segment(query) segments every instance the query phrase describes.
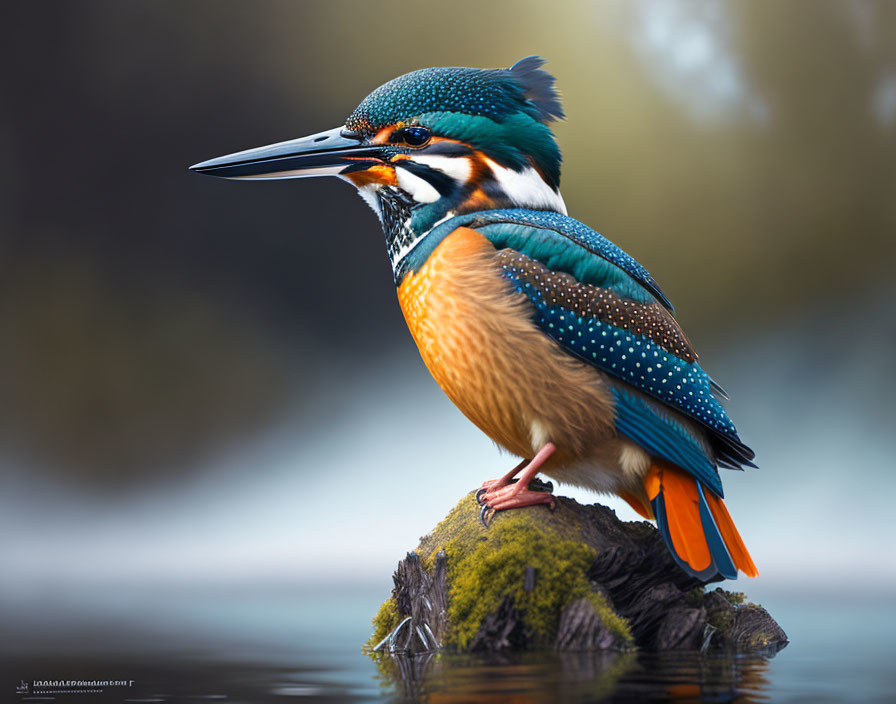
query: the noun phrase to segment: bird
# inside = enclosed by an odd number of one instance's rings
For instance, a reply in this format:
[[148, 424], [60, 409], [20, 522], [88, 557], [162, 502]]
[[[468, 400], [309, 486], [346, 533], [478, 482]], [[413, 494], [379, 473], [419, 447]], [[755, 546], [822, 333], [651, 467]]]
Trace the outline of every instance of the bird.
[[335, 176], [351, 184], [376, 213], [383, 230], [400, 308], [427, 369], [458, 409], [500, 447], [522, 460], [500, 478], [484, 482], [476, 494], [483, 515], [537, 505], [556, 506], [550, 485], [535, 478], [539, 473], [562, 483], [620, 497], [645, 519], [654, 520], [674, 561], [689, 575], [704, 582], [758, 575], [754, 563], [725, 506], [720, 470], [753, 467], [754, 452], [741, 441], [719, 398], [728, 396], [705, 372], [670, 303], [646, 268], [606, 237], [570, 216], [560, 192], [561, 153], [550, 124], [565, 117], [555, 77], [546, 71], [541, 56], [527, 56], [508, 68], [437, 67], [417, 70], [392, 79], [366, 96], [339, 127], [309, 136], [229, 154], [190, 166], [197, 173], [242, 180]]

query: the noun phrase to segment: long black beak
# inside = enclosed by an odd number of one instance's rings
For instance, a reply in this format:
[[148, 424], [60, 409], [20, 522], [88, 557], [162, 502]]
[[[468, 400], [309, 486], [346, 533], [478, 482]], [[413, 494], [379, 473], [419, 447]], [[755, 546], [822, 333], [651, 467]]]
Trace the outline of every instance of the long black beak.
[[339, 174], [366, 168], [381, 160], [383, 146], [366, 144], [362, 136], [340, 127], [331, 130], [301, 138], [243, 151], [223, 156], [193, 165], [189, 168], [196, 172], [225, 178], [244, 179], [285, 179]]

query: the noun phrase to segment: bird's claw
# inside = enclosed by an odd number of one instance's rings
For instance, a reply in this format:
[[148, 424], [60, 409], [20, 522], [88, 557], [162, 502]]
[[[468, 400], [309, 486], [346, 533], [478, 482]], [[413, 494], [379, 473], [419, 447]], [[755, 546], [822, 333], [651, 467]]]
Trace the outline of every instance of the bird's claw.
[[496, 511], [487, 505], [483, 505], [480, 511], [479, 518], [485, 528], [489, 527], [491, 519]]
[[501, 488], [518, 483], [518, 479], [515, 478], [508, 481], [507, 483], [499, 485], [499, 480], [493, 480], [485, 482], [482, 487], [475, 492], [475, 499], [480, 505], [484, 505], [484, 498], [488, 492], [495, 491]]

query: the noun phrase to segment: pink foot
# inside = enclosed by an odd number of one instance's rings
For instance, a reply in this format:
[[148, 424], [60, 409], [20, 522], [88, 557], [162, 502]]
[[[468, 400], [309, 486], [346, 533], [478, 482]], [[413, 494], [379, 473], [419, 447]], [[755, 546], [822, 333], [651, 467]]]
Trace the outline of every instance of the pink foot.
[[[557, 448], [551, 443], [547, 443], [535, 456], [531, 461], [522, 463], [510, 473], [500, 479], [484, 483], [482, 488], [476, 494], [477, 501], [481, 504], [480, 518], [487, 528], [486, 514], [489, 510], [493, 512], [509, 509], [541, 504], [551, 505], [552, 511], [556, 503], [549, 492], [530, 490], [529, 485], [543, 464], [554, 452]], [[513, 477], [521, 468], [525, 465], [519, 480], [511, 483]]]
[[502, 477], [498, 479], [485, 481], [476, 493], [476, 499], [478, 503], [483, 504], [483, 498], [488, 491], [497, 489], [508, 485], [515, 481], [514, 477], [532, 461], [528, 459], [524, 459], [515, 467]]
[[489, 527], [492, 516], [498, 511], [520, 508], [536, 505], [548, 505], [552, 513], [556, 508], [557, 504], [552, 494], [545, 491], [534, 491], [527, 489], [522, 489], [514, 494], [510, 494], [503, 498], [497, 498], [484, 503], [480, 511], [480, 519], [485, 527]]
[[490, 502], [486, 506], [496, 511], [535, 505], [545, 504], [553, 507], [555, 503], [554, 497], [550, 493], [539, 491], [534, 491], [525, 489], [515, 494], [502, 499], [497, 499]]

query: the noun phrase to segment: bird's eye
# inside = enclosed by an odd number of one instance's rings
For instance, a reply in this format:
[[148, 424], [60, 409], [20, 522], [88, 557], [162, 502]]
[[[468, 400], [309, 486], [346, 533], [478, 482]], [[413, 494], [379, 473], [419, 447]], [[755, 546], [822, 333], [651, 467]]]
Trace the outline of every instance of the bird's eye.
[[391, 134], [391, 141], [398, 143], [402, 143], [412, 147], [421, 147], [427, 144], [431, 138], [431, 134], [430, 130], [424, 127], [414, 126], [397, 129]]

